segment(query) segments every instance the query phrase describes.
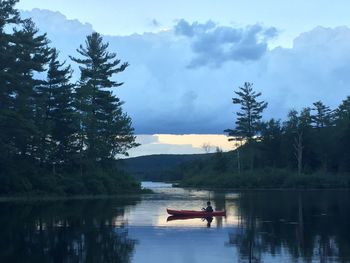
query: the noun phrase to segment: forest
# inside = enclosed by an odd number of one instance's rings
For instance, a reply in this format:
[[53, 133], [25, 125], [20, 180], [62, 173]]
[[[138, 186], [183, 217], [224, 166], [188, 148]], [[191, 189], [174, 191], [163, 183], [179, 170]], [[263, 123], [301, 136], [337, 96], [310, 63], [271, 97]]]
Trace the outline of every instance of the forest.
[[350, 186], [350, 96], [344, 99], [337, 108], [332, 109], [319, 100], [299, 111], [292, 109], [284, 121], [272, 119], [266, 121], [262, 119], [264, 110], [268, 107], [268, 102], [258, 100], [262, 93], [254, 91], [252, 83], [247, 82], [235, 92], [231, 102], [239, 107], [235, 117], [235, 128], [224, 130], [237, 148], [233, 151], [224, 154], [219, 148], [214, 155], [205, 160], [196, 160], [182, 164], [165, 175], [172, 180], [181, 180], [181, 185], [192, 186], [200, 186], [246, 188], [278, 188], [282, 187], [293, 188], [297, 187], [308, 188], [320, 188], [337, 187], [346, 188]]
[[78, 81], [72, 80], [72, 70], [68, 62], [59, 60], [59, 51], [50, 45], [50, 41], [45, 34], [41, 34], [31, 19], [22, 19], [15, 7], [17, 0], [0, 1], [0, 150], [0, 195], [42, 194], [69, 195], [78, 195], [119, 194], [125, 192], [136, 192], [141, 189], [138, 182], [119, 169], [116, 163], [116, 156], [127, 155], [128, 149], [136, 146], [131, 119], [122, 109], [123, 102], [111, 92], [124, 83], [115, 81], [115, 75], [123, 72], [128, 66], [128, 62], [121, 62], [114, 53], [108, 51], [108, 43], [104, 42], [100, 34], [94, 33], [87, 36], [84, 44], [77, 48], [77, 53], [68, 59], [79, 66], [80, 76]]
[[[112, 91], [123, 85], [114, 78], [128, 68], [129, 64], [118, 59], [116, 54], [109, 51], [109, 46], [98, 32], [90, 34], [71, 56], [64, 61], [60, 60], [59, 51], [52, 47], [46, 34], [42, 34], [31, 19], [22, 19], [15, 5], [17, 0], [0, 1], [0, 183], [0, 195], [105, 195], [140, 191], [140, 183], [126, 171], [137, 173], [138, 179], [153, 179], [165, 181], [180, 181], [180, 185], [228, 188], [291, 188], [300, 187], [309, 188], [350, 187], [350, 96], [344, 99], [337, 108], [332, 109], [319, 100], [298, 111], [292, 108], [284, 120], [275, 119], [263, 120], [263, 114], [269, 103], [260, 100], [261, 93], [254, 90], [252, 83], [246, 82], [234, 92], [232, 103], [238, 108], [232, 128], [224, 131], [235, 144], [235, 150], [225, 153], [220, 150], [202, 157], [165, 156], [128, 161], [126, 170], [117, 157], [126, 156], [129, 149], [138, 146], [131, 119], [123, 110], [123, 102]], [[70, 63], [75, 63], [79, 68], [80, 77], [77, 81], [72, 78], [73, 71]]]

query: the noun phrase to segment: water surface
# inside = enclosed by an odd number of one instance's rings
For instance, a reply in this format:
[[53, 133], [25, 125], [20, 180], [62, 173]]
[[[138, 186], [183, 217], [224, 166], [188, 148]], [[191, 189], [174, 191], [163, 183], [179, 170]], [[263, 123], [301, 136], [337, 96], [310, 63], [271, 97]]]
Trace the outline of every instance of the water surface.
[[[12, 202], [0, 203], [0, 262], [183, 262], [350, 262], [350, 192], [335, 190], [313, 191], [255, 191], [241, 192], [229, 191], [223, 192], [176, 188], [171, 188], [170, 184], [144, 182], [143, 186], [154, 190], [155, 194], [135, 197], [101, 200], [79, 200], [48, 202]], [[228, 216], [214, 218], [210, 223], [205, 219], [195, 219], [167, 221], [166, 208], [181, 209], [201, 209], [210, 197], [214, 208], [218, 210], [226, 209]]]

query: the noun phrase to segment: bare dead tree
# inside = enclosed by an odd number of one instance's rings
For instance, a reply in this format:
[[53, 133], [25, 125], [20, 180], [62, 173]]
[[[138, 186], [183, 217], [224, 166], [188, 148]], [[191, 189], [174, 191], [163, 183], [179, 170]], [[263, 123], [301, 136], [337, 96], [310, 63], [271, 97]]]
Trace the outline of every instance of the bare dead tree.
[[299, 131], [294, 139], [294, 146], [293, 144], [295, 151], [295, 156], [297, 160], [298, 174], [299, 175], [301, 175], [302, 170], [303, 148], [303, 131]]
[[202, 144], [202, 149], [203, 149], [205, 153], [210, 153], [212, 148], [211, 144], [208, 142], [206, 142]]

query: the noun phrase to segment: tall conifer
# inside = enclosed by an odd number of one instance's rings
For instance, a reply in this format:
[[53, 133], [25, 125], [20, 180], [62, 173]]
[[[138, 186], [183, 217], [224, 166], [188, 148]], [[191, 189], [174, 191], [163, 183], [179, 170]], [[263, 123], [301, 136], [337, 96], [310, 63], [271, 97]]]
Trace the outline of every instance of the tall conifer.
[[268, 103], [263, 101], [257, 101], [257, 98], [261, 96], [260, 91], [259, 93], [255, 92], [252, 88], [253, 84], [245, 81], [243, 87], [239, 87], [239, 91], [235, 91], [236, 97], [232, 98], [232, 103], [240, 106], [240, 111], [237, 112], [236, 126], [235, 130], [226, 130], [229, 134], [234, 136], [239, 135], [249, 140], [251, 140], [258, 133], [263, 110], [267, 107]]
[[80, 119], [80, 148], [81, 158], [96, 161], [114, 159], [117, 154], [127, 154], [127, 150], [136, 145], [130, 118], [122, 111], [122, 101], [112, 93], [112, 88], [117, 87], [123, 84], [112, 79], [113, 75], [124, 71], [127, 67], [129, 63], [123, 63], [118, 59], [116, 59], [116, 54], [108, 52], [108, 43], [104, 43], [102, 38], [98, 33], [94, 33], [86, 37], [85, 46], [81, 45], [77, 51], [83, 58], [70, 58], [78, 64], [81, 72], [80, 83], [76, 90], [76, 108], [79, 113]]
[[1, 163], [8, 163], [11, 156], [14, 151], [12, 137], [13, 127], [15, 124], [12, 101], [13, 101], [12, 97], [13, 93], [12, 88], [13, 77], [11, 73], [13, 67], [15, 63], [14, 41], [12, 33], [5, 29], [5, 27], [14, 27], [20, 23], [19, 11], [13, 8], [17, 1], [18, 0], [9, 0], [7, 1], [0, 1], [0, 131], [0, 167], [2, 167]]
[[15, 117], [17, 124], [13, 134], [15, 139], [16, 146], [22, 156], [35, 156], [38, 149], [37, 140], [39, 135], [38, 130], [35, 124], [36, 113], [35, 110], [37, 102], [37, 87], [42, 84], [42, 80], [37, 77], [38, 73], [45, 72], [45, 67], [49, 59], [49, 54], [48, 41], [45, 34], [39, 35], [34, 23], [30, 20], [24, 20], [20, 29], [15, 28], [13, 35], [15, 39], [14, 47], [14, 51], [16, 55], [16, 61], [14, 67], [11, 68], [11, 73], [13, 77], [13, 82], [11, 87], [13, 96], [13, 105], [16, 115]]
[[70, 66], [65, 66], [65, 62], [60, 63], [58, 59], [58, 53], [56, 49], [52, 49], [47, 75], [45, 83], [37, 88], [38, 97], [38, 101], [36, 109], [37, 113], [37, 125], [40, 131], [41, 136], [40, 149], [41, 154], [40, 159], [44, 162], [48, 162], [53, 165], [67, 162], [72, 159], [72, 154], [74, 150], [74, 137], [77, 130], [77, 125], [75, 121], [75, 117], [73, 105], [73, 86], [70, 82], [72, 71]]

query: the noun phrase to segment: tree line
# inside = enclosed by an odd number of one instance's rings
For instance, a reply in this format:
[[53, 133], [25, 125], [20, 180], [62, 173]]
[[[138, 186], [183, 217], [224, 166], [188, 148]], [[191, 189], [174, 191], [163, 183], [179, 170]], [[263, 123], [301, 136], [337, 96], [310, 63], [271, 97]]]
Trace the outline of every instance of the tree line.
[[263, 101], [258, 101], [261, 94], [253, 90], [252, 83], [247, 82], [235, 92], [236, 96], [232, 99], [232, 103], [240, 105], [240, 109], [237, 113], [236, 124], [236, 129], [225, 130], [234, 138], [230, 138], [233, 140], [246, 142], [244, 146], [247, 150], [246, 154], [249, 155], [250, 163], [246, 164], [246, 168], [254, 169], [256, 167], [266, 167], [286, 168], [296, 170], [299, 176], [303, 173], [321, 172], [328, 173], [350, 173], [350, 141], [349, 137], [350, 127], [350, 95], [335, 109], [331, 109], [322, 102], [318, 101], [314, 102], [312, 106], [306, 107], [299, 111], [294, 109], [289, 111], [288, 115], [285, 121], [277, 120], [273, 118], [266, 121], [261, 121], [263, 111], [267, 108], [268, 104]]
[[124, 71], [130, 65], [117, 59], [116, 54], [108, 51], [108, 43], [104, 42], [102, 36], [95, 32], [87, 36], [84, 44], [78, 47], [76, 55], [69, 58], [79, 66], [80, 74], [79, 81], [73, 82], [71, 66], [59, 60], [59, 51], [52, 47], [46, 34], [41, 34], [31, 19], [22, 19], [15, 5], [19, 0], [6, 0], [0, 2], [0, 146], [0, 194], [34, 191], [55, 191], [59, 193], [72, 193], [76, 194], [117, 192], [117, 189], [138, 188], [134, 181], [117, 171], [115, 161], [116, 155], [127, 155], [128, 149], [136, 146], [131, 119], [122, 109], [123, 102], [113, 94], [112, 89], [124, 84], [115, 80], [114, 76]]
[[294, 109], [290, 110], [285, 120], [275, 119], [263, 120], [263, 112], [268, 107], [268, 103], [260, 99], [261, 93], [254, 90], [252, 83], [246, 82], [234, 92], [232, 103], [238, 106], [235, 118], [235, 128], [224, 131], [235, 144], [235, 150], [225, 153], [218, 151], [206, 160], [197, 160], [182, 164], [163, 176], [182, 181], [179, 185], [188, 186], [200, 186], [224, 188], [295, 188], [304, 187], [309, 188], [350, 187], [350, 95], [338, 107], [332, 109], [321, 101], [316, 101], [310, 106], [298, 111]]

